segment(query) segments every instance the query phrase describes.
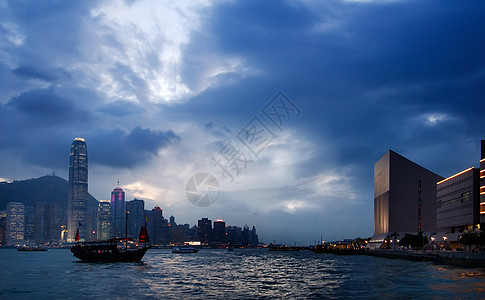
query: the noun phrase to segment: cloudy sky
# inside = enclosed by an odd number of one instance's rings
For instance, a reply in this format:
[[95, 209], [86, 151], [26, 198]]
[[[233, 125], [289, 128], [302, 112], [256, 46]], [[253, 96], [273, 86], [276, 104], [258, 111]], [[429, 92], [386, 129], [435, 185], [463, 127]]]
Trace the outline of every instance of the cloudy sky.
[[[485, 3], [481, 1], [347, 1], [343, 0], [241, 1], [120, 1], [0, 1], [0, 178], [10, 180], [37, 177], [54, 172], [67, 180], [70, 145], [75, 137], [84, 137], [89, 147], [89, 192], [98, 199], [108, 199], [118, 178], [129, 199], [136, 197], [146, 200], [147, 209], [160, 204], [166, 217], [174, 215], [178, 223], [195, 224], [200, 217], [223, 218], [228, 224], [256, 226], [262, 241], [303, 244], [312, 243], [322, 235], [325, 240], [371, 236], [373, 231], [373, 165], [389, 148], [443, 176], [448, 176], [469, 167], [479, 165], [479, 140], [485, 138], [483, 123], [485, 108]], [[186, 190], [192, 190], [191, 177], [200, 173], [212, 174], [221, 191], [212, 193], [215, 203], [201, 208], [188, 201]], [[202, 183], [199, 195], [207, 193]]]

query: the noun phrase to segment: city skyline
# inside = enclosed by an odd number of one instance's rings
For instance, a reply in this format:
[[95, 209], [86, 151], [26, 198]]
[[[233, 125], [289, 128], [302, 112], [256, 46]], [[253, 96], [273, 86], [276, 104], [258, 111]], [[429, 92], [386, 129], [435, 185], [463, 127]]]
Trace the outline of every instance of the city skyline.
[[[125, 202], [126, 212], [122, 212], [127, 221], [126, 234], [116, 234], [116, 236], [138, 239], [141, 227], [148, 228], [149, 233], [152, 237], [151, 243], [155, 245], [167, 245], [200, 242], [208, 244], [212, 247], [222, 246], [227, 243], [237, 247], [250, 245], [254, 247], [260, 244], [254, 225], [250, 232], [248, 225], [228, 225], [221, 219], [215, 220], [213, 229], [209, 218], [201, 218], [209, 221], [209, 226], [204, 229], [208, 232], [203, 240], [199, 240], [197, 225], [177, 223], [173, 215], [168, 218], [163, 216], [163, 211], [158, 205], [152, 209], [145, 209], [144, 200], [136, 198]], [[44, 202], [45, 200], [32, 200], [12, 195], [2, 190], [2, 195], [7, 195], [6, 199], [2, 199], [6, 204], [5, 210], [0, 210], [0, 246], [33, 245], [31, 244], [47, 245], [51, 247], [58, 247], [75, 241], [67, 241], [67, 212], [65, 204], [69, 182], [64, 180], [66, 188], [64, 197], [51, 193], [50, 195], [64, 201]], [[97, 213], [93, 217], [96, 223], [91, 235], [83, 236], [79, 233], [81, 241], [108, 240], [115, 236], [113, 226], [116, 221], [112, 219], [111, 200], [98, 200], [96, 208]], [[18, 195], [27, 195], [35, 185], [40, 193], [58, 188], [49, 178], [59, 178], [54, 181], [63, 180], [52, 174], [39, 178], [13, 182], [2, 182], [3, 187], [7, 186], [9, 190], [21, 190]], [[79, 219], [81, 223], [88, 224], [90, 220]], [[41, 180], [45, 185], [38, 184]], [[15, 199], [20, 201], [5, 201]], [[120, 191], [119, 187], [114, 191]], [[29, 186], [33, 182], [37, 183]]]
[[[161, 206], [167, 215], [176, 215], [180, 223], [190, 223], [203, 216], [213, 220], [221, 218], [232, 224], [251, 224], [257, 227], [260, 240], [291, 244], [307, 244], [319, 239], [332, 240], [371, 236], [373, 232], [373, 165], [390, 149], [445, 178], [470, 167], [476, 167], [484, 132], [479, 125], [484, 116], [485, 44], [485, 3], [477, 2], [384, 0], [280, 1], [259, 3], [251, 1], [142, 1], [58, 2], [43, 1], [34, 5], [28, 2], [3, 1], [0, 5], [0, 74], [3, 84], [0, 96], [0, 180], [21, 180], [54, 173], [68, 180], [68, 149], [74, 137], [83, 137], [89, 145], [89, 192], [97, 199], [108, 199], [118, 179], [127, 199], [144, 199], [147, 207]], [[196, 178], [211, 179], [204, 187], [212, 189], [208, 197], [201, 197], [192, 190]], [[231, 173], [220, 162], [231, 157]], [[264, 130], [265, 135], [255, 137], [256, 127]]]

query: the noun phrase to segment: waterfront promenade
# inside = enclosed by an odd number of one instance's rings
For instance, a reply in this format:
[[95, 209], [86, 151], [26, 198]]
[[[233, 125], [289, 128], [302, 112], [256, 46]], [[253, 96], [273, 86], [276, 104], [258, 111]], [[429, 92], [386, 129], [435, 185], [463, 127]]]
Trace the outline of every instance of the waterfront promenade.
[[[401, 250], [380, 249], [376, 250], [349, 250], [354, 251], [353, 253], [348, 251], [346, 254], [365, 255], [388, 258], [393, 258], [404, 259], [414, 261], [428, 261], [442, 264], [457, 265], [467, 267], [485, 267], [485, 252], [455, 251], [425, 250]], [[338, 251], [332, 251], [333, 254], [339, 254]]]

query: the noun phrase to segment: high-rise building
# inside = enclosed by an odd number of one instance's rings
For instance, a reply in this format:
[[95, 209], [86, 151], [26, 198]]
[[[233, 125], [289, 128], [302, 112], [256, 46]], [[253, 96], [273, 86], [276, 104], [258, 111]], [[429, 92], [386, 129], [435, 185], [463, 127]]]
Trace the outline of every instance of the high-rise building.
[[253, 226], [251, 232], [251, 246], [255, 247], [256, 246], [259, 244], [259, 238], [256, 232], [256, 230], [255, 226]]
[[64, 211], [58, 203], [36, 202], [34, 209], [34, 238], [37, 243], [56, 242], [60, 239], [60, 236], [63, 214]]
[[6, 212], [7, 211], [4, 210], [0, 211], [0, 245], [2, 245], [2, 246], [6, 245]]
[[374, 234], [369, 247], [379, 246], [391, 234], [397, 231], [402, 237], [404, 233], [429, 232], [436, 232], [436, 211], [437, 207], [436, 194], [436, 183], [444, 178], [426, 169], [389, 149], [376, 163], [374, 167]]
[[479, 186], [479, 180], [480, 170], [476, 168], [470, 168], [465, 170], [440, 181], [436, 184], [437, 190], [437, 195], [438, 207], [436, 216], [438, 231], [448, 233], [463, 232], [463, 230], [473, 230], [480, 223]]
[[214, 223], [213, 225], [214, 241], [218, 243], [226, 243], [226, 226], [225, 222], [221, 219], [217, 219]]
[[87, 212], [88, 208], [88, 165], [87, 146], [83, 138], [75, 138], [71, 146], [70, 152], [69, 173], [68, 198], [67, 209], [68, 218], [67, 227], [67, 241], [72, 243], [75, 239], [75, 236], [78, 229], [80, 234], [81, 239], [87, 239], [90, 235], [88, 225], [88, 216]]
[[147, 215], [149, 220], [148, 225], [148, 230], [151, 235], [151, 237], [153, 244], [163, 245], [167, 245], [169, 242], [169, 227], [168, 222], [163, 216], [163, 210], [159, 206], [155, 206], [151, 211], [144, 211]]
[[125, 237], [126, 233], [125, 234], [126, 228], [126, 210], [125, 197], [125, 193], [121, 187], [116, 187], [111, 194], [111, 212], [113, 231], [114, 237]]
[[25, 207], [23, 203], [17, 202], [11, 202], [7, 204], [6, 215], [6, 244], [9, 246], [21, 244], [24, 242], [25, 224]]
[[106, 240], [113, 237], [113, 231], [111, 213], [111, 200], [100, 200], [98, 205], [97, 216], [97, 240]]
[[190, 227], [187, 233], [187, 241], [199, 241], [198, 233], [198, 229], [196, 225]]
[[129, 213], [128, 214], [128, 237], [135, 239], [139, 237], [140, 228], [145, 225], [144, 202], [143, 200], [137, 199], [136, 198], [131, 201], [126, 201], [126, 209]]
[[243, 244], [242, 243], [242, 228], [237, 226], [227, 226], [226, 228], [227, 238], [227, 242], [230, 244], [235, 246]]
[[462, 232], [465, 230], [471, 231], [476, 228], [479, 223], [479, 169], [475, 168], [470, 168], [449, 177], [437, 183], [437, 200], [438, 204], [437, 213], [437, 228], [439, 232], [448, 233]]
[[485, 140], [481, 140], [481, 149], [480, 170], [480, 192], [479, 190], [480, 196], [480, 222], [485, 229]]
[[241, 241], [243, 246], [249, 246], [252, 242], [252, 237], [251, 233], [249, 229], [249, 226], [246, 224], [243, 228], [241, 236]]
[[208, 244], [212, 239], [212, 222], [210, 219], [206, 218], [202, 218], [201, 220], [198, 220], [198, 234], [200, 242], [203, 243]]
[[30, 206], [25, 206], [24, 209], [24, 236], [24, 240], [27, 244], [28, 243], [34, 242], [34, 208]]

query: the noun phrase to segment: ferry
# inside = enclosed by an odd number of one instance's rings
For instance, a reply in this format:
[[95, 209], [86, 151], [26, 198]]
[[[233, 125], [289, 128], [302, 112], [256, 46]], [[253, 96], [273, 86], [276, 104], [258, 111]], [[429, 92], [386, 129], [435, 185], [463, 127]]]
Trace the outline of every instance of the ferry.
[[48, 249], [47, 248], [40, 245], [35, 246], [31, 246], [23, 245], [18, 247], [17, 246], [17, 251], [48, 251]]
[[173, 253], [197, 253], [199, 250], [195, 248], [189, 246], [185, 246], [186, 245], [182, 246], [177, 246], [173, 247], [172, 252]]

